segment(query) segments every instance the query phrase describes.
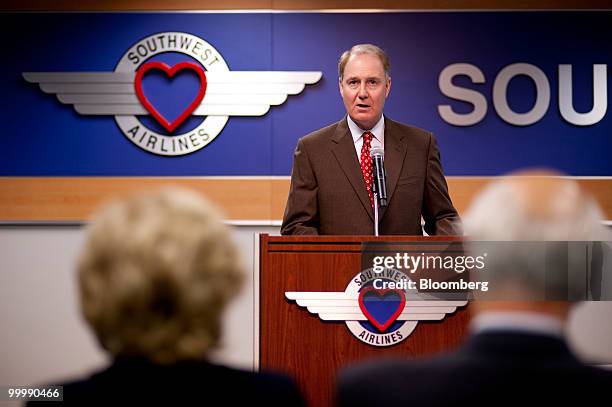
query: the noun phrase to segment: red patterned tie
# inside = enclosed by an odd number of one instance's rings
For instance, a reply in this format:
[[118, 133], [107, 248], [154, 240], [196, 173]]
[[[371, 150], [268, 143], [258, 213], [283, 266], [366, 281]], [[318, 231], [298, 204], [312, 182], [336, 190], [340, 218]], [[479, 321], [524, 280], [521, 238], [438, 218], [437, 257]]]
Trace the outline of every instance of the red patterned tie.
[[366, 187], [369, 197], [372, 208], [374, 205], [374, 199], [372, 189], [373, 182], [372, 165], [372, 159], [370, 155], [371, 143], [373, 136], [371, 132], [364, 132], [362, 136], [363, 140], [360, 157], [360, 164]]

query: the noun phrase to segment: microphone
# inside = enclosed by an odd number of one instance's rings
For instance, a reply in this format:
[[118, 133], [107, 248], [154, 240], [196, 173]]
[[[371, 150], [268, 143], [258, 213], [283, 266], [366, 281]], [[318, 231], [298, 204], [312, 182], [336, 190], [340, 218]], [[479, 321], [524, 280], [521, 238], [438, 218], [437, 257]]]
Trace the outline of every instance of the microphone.
[[384, 166], [384, 149], [381, 147], [371, 147], [370, 153], [372, 160], [372, 167], [374, 182], [374, 190], [377, 194], [378, 199], [380, 207], [387, 207], [387, 201], [386, 178]]

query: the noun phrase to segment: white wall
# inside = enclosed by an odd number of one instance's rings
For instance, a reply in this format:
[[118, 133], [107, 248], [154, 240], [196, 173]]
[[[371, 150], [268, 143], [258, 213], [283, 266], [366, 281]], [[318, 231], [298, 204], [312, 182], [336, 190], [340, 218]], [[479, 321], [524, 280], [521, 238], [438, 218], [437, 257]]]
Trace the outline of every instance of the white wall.
[[[0, 226], [0, 385], [27, 385], [53, 382], [78, 376], [106, 364], [107, 360], [80, 316], [77, 301], [74, 267], [75, 259], [83, 240], [83, 229], [78, 226]], [[569, 327], [570, 343], [580, 356], [591, 363], [612, 365], [612, 302], [582, 303], [575, 308]], [[232, 304], [225, 319], [226, 327], [223, 349], [218, 353], [217, 359], [235, 366], [252, 368], [255, 356], [256, 322], [254, 311], [253, 274], [239, 298]], [[260, 232], [278, 235], [278, 227], [239, 226], [235, 228], [235, 239], [242, 249], [248, 270], [253, 273], [254, 235]]]

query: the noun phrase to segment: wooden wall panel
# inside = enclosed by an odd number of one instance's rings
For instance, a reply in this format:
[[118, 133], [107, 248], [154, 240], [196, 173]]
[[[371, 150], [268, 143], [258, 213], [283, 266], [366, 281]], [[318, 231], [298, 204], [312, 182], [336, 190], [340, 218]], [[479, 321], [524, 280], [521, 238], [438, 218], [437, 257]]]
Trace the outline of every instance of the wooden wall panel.
[[14, 178], [0, 178], [0, 221], [55, 221], [59, 222], [87, 220], [95, 208], [108, 199], [124, 196], [131, 193], [159, 188], [165, 186], [177, 186], [192, 189], [203, 194], [223, 209], [227, 219], [268, 220], [273, 217], [270, 211], [271, 193], [270, 180], [210, 178], [161, 178], [153, 177], [139, 178], [123, 177], [117, 178], [109, 177], [21, 178]]
[[[94, 209], [105, 200], [143, 190], [148, 190], [170, 185], [180, 186], [192, 189], [203, 194], [223, 209], [228, 220], [281, 221], [289, 189], [289, 177], [90, 177], [35, 178], [15, 177], [0, 177], [0, 222], [58, 222], [87, 220]], [[460, 214], [464, 211], [478, 191], [494, 178], [490, 177], [448, 177], [449, 190], [454, 203]], [[578, 180], [579, 184], [599, 201], [607, 219], [612, 219], [612, 178], [588, 178]]]

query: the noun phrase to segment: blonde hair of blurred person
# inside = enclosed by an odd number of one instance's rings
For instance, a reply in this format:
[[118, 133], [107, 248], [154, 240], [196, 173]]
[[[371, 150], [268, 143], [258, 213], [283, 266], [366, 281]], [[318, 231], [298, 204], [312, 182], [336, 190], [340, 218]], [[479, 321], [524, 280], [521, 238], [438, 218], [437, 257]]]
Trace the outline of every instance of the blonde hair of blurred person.
[[168, 364], [189, 360], [203, 360], [211, 349], [217, 346], [221, 333], [221, 313], [228, 301], [238, 293], [243, 279], [243, 269], [236, 249], [217, 209], [198, 194], [178, 189], [167, 189], [159, 192], [142, 194], [110, 203], [98, 212], [88, 230], [87, 240], [78, 267], [81, 303], [85, 318], [93, 329], [101, 345], [116, 357], [132, 357], [143, 358], [158, 364]]
[[172, 188], [154, 192], [144, 193], [111, 202], [98, 211], [87, 231], [86, 241], [78, 266], [81, 305], [85, 318], [94, 331], [99, 342], [114, 358], [109, 366], [63, 383], [63, 404], [84, 405], [113, 405], [119, 398], [125, 403], [137, 405], [188, 405], [200, 402], [207, 405], [240, 405], [247, 398], [250, 403], [284, 406], [304, 406], [303, 400], [295, 383], [285, 375], [239, 369], [209, 361], [207, 357], [220, 342], [223, 311], [230, 300], [239, 293], [245, 275], [237, 250], [218, 211], [199, 194], [180, 189]]

